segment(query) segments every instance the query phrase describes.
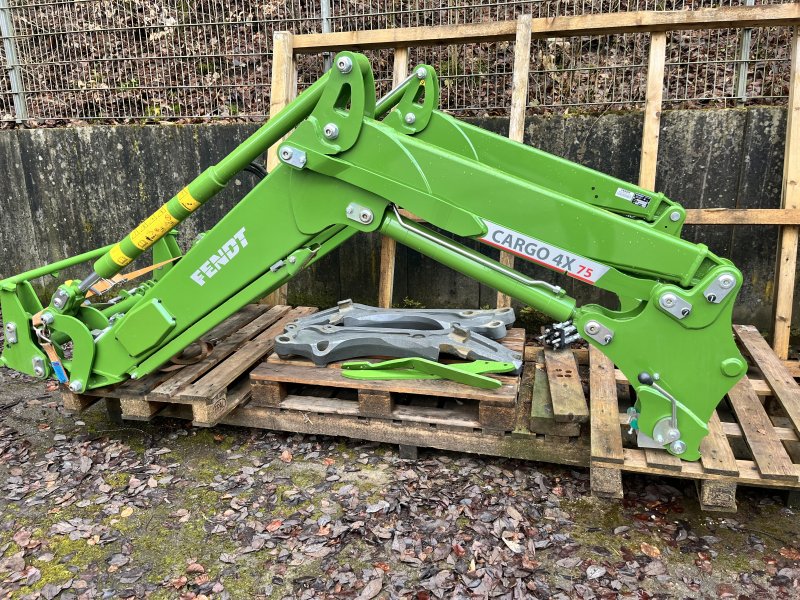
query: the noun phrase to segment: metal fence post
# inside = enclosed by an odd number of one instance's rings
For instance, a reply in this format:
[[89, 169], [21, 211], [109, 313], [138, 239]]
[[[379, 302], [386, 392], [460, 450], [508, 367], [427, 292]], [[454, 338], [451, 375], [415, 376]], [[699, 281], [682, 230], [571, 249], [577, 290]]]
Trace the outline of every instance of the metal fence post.
[[[750, 56], [751, 46], [752, 28], [744, 28], [741, 34], [736, 82], [736, 97], [740, 103], [746, 102], [748, 64]], [[747, 6], [754, 6], [755, 0], [745, 0], [744, 4]]]
[[[320, 9], [322, 32], [323, 34], [331, 32], [330, 20], [331, 12], [330, 0], [320, 0]], [[327, 72], [332, 67], [333, 53], [329, 52], [323, 52], [323, 63], [324, 71]]]
[[6, 59], [6, 68], [12, 93], [16, 122], [21, 122], [28, 119], [26, 102], [21, 71], [17, 57], [13, 23], [7, 0], [0, 0], [0, 34], [2, 38]]

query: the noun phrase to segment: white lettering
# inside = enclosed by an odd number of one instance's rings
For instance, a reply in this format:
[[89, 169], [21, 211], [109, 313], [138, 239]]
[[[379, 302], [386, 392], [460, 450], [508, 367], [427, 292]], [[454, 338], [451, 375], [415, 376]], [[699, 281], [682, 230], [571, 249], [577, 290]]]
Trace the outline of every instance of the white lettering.
[[208, 260], [201, 264], [198, 269], [191, 274], [191, 279], [201, 286], [205, 285], [207, 279], [211, 278], [219, 272], [221, 268], [229, 263], [234, 257], [238, 255], [241, 249], [247, 247], [248, 242], [245, 236], [245, 229], [244, 227], [235, 233], [233, 237], [224, 243], [220, 249], [210, 256]]

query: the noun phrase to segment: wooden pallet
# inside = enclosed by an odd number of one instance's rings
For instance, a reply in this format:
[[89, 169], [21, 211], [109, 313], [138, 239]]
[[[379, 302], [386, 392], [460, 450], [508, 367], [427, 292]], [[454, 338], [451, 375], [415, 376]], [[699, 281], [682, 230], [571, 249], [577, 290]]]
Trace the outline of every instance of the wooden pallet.
[[[319, 414], [331, 414], [354, 417], [377, 418], [403, 422], [425, 423], [461, 431], [482, 430], [511, 433], [517, 426], [517, 397], [520, 381], [520, 376], [494, 376], [503, 383], [497, 390], [485, 390], [445, 380], [405, 380], [375, 381], [350, 379], [343, 376], [337, 363], [320, 368], [307, 359], [295, 358], [285, 360], [273, 355], [251, 372], [252, 406]], [[501, 343], [522, 355], [526, 335], [523, 329], [512, 329]]]
[[735, 326], [736, 337], [751, 363], [749, 374], [724, 399], [710, 422], [710, 434], [703, 442], [700, 462], [684, 462], [662, 451], [637, 448], [627, 431], [625, 409], [633, 402], [629, 383], [604, 355], [593, 348], [556, 352], [525, 344], [523, 329], [511, 330], [504, 343], [525, 356], [524, 369], [519, 377], [501, 377], [504, 386], [493, 391], [482, 390], [448, 381], [362, 381], [343, 378], [336, 364], [322, 369], [302, 359], [283, 360], [271, 354], [274, 339], [291, 320], [315, 312], [315, 308], [249, 305], [202, 338], [213, 344], [213, 351], [198, 363], [84, 394], [62, 393], [65, 409], [80, 411], [105, 398], [110, 411], [123, 419], [149, 420], [158, 415], [191, 419], [195, 425], [210, 426], [220, 423], [312, 434], [332, 435], [399, 444], [408, 456], [425, 447], [589, 467], [594, 495], [618, 498], [623, 494], [623, 471], [696, 480], [703, 509], [735, 511], [738, 484], [800, 491], [800, 389], [791, 372], [753, 327]]
[[65, 409], [80, 412], [103, 398], [111, 402], [112, 409], [125, 420], [149, 421], [170, 404], [183, 404], [190, 407], [193, 425], [211, 427], [250, 398], [250, 383], [248, 375], [252, 367], [272, 351], [275, 336], [283, 332], [285, 325], [294, 319], [314, 313], [316, 308], [304, 307], [249, 305], [201, 338], [214, 346], [212, 352], [200, 361], [174, 371], [160, 371], [137, 380], [127, 381], [119, 385], [93, 390], [84, 394], [62, 393]]
[[628, 382], [599, 351], [591, 348], [588, 354], [591, 371], [591, 483], [593, 494], [621, 499], [623, 492], [621, 472], [632, 472], [692, 479], [697, 481], [701, 505], [705, 510], [736, 511], [736, 486], [745, 485], [795, 490], [800, 488], [800, 386], [753, 326], [733, 326], [737, 339], [751, 365], [749, 372], [731, 391], [719, 406], [709, 424], [710, 434], [702, 441], [700, 462], [685, 462], [662, 451], [635, 448], [632, 436], [625, 433], [627, 420], [624, 410], [630, 403]]

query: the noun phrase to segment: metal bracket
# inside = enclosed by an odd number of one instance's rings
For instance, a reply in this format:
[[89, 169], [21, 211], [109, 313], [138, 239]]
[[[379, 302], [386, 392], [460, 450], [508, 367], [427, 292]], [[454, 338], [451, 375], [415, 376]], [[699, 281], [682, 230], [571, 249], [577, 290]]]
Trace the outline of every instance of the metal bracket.
[[305, 152], [296, 148], [289, 146], [282, 146], [279, 150], [278, 154], [279, 158], [282, 162], [298, 169], [304, 168], [307, 162], [307, 157]]
[[366, 327], [342, 327], [330, 325], [308, 327], [284, 333], [275, 338], [275, 352], [281, 357], [297, 355], [311, 359], [315, 364], [322, 365], [343, 360], [371, 356], [385, 356], [401, 358], [419, 357], [437, 360], [442, 352], [464, 359], [483, 360], [512, 363], [518, 372], [522, 366], [522, 355], [488, 338], [457, 327], [442, 330], [426, 331], [411, 329], [397, 329]]
[[32, 360], [33, 371], [36, 377], [42, 378], [45, 376], [46, 372], [44, 360], [40, 357], [36, 356]]
[[6, 334], [5, 338], [8, 345], [12, 345], [18, 343], [17, 327], [14, 322], [7, 323], [5, 328]]
[[589, 320], [584, 326], [584, 333], [602, 345], [607, 345], [614, 339], [614, 332], [596, 320]]
[[348, 327], [376, 327], [398, 329], [415, 329], [423, 331], [445, 330], [455, 326], [496, 340], [505, 337], [507, 330], [515, 321], [515, 314], [512, 307], [486, 310], [414, 309], [381, 308], [355, 303], [348, 299], [338, 302], [337, 306], [294, 321], [286, 325], [285, 331], [290, 332], [311, 326], [326, 325], [342, 325]]
[[352, 201], [346, 208], [346, 214], [347, 218], [363, 225], [368, 225], [374, 221], [374, 215], [372, 210]]
[[722, 273], [704, 290], [703, 295], [710, 303], [720, 304], [735, 288], [736, 284], [736, 278], [730, 273]]
[[666, 292], [659, 297], [659, 305], [661, 309], [675, 317], [676, 319], [681, 320], [687, 317], [692, 312], [692, 304], [683, 298], [676, 294], [671, 292]]

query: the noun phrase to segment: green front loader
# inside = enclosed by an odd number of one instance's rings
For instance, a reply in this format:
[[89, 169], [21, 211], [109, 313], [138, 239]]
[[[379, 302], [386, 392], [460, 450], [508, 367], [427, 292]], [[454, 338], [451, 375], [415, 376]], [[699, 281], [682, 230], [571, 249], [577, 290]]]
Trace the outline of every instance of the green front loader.
[[[731, 334], [731, 312], [743, 278], [731, 262], [679, 237], [686, 210], [660, 195], [456, 120], [438, 110], [438, 80], [432, 67], [421, 65], [389, 95], [376, 102], [373, 74], [365, 56], [343, 51], [331, 70], [218, 164], [209, 167], [117, 244], [0, 281], [5, 340], [0, 364], [40, 378], [55, 377], [76, 393], [151, 374], [205, 333], [249, 303], [259, 300], [357, 233], [377, 231], [551, 316], [573, 341], [580, 337], [606, 354], [629, 379], [638, 397], [630, 416], [641, 446], [662, 448], [689, 461], [699, 459], [699, 447], [717, 404], [747, 369]], [[278, 148], [279, 165], [182, 256], [172, 230], [228, 184], [235, 175], [284, 137]], [[560, 287], [528, 277], [434, 231], [433, 227], [500, 249], [616, 295], [619, 306], [579, 305]], [[46, 308], [40, 304], [29, 281], [89, 261], [84, 279], [62, 283]], [[119, 273], [146, 250], [152, 250], [156, 276], [127, 290], [121, 289]], [[403, 210], [418, 216], [422, 224], [405, 219]], [[63, 348], [72, 342], [69, 359]]]

